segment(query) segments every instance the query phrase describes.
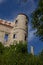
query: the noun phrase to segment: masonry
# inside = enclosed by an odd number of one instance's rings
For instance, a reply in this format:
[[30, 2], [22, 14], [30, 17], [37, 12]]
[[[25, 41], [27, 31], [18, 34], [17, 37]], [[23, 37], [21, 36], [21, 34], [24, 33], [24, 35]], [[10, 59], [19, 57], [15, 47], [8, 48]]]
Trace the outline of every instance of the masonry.
[[0, 42], [4, 43], [3, 44], [3, 45], [8, 46], [14, 44], [12, 43], [16, 44], [13, 42], [17, 42], [16, 41], [18, 42], [21, 41], [25, 42], [23, 41], [27, 41], [28, 33], [28, 19], [27, 15], [23, 14], [19, 14], [16, 19], [12, 22], [0, 19]]

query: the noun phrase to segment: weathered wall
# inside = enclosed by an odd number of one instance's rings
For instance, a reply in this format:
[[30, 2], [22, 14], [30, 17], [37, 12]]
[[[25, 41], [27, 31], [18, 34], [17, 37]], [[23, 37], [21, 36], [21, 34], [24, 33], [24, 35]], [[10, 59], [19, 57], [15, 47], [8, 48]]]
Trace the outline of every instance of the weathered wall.
[[[15, 21], [15, 25], [10, 36], [11, 36], [10, 38], [11, 42], [10, 40], [11, 45], [13, 41], [14, 42], [15, 39], [17, 42], [22, 41], [27, 41], [25, 39], [25, 35], [29, 34], [27, 33], [28, 29], [27, 31], [28, 25], [26, 25], [27, 21], [28, 21], [25, 15], [18, 15]], [[14, 40], [13, 35], [16, 34], [16, 36]], [[16, 22], [17, 20], [17, 24]]]
[[[11, 23], [13, 24], [11, 24], [13, 27], [14, 28], [10, 27], [0, 24], [0, 41], [2, 41], [5, 46], [10, 46], [8, 45], [13, 44], [14, 41], [18, 41], [16, 42], [23, 41], [28, 41], [26, 40], [25, 40], [25, 36], [27, 36], [28, 32], [27, 33], [28, 29], [28, 25], [27, 24], [28, 20], [25, 15], [21, 14], [22, 15], [18, 15], [15, 21]], [[8, 36], [8, 40], [9, 41], [5, 42], [4, 37], [6, 33], [10, 36]], [[14, 39], [13, 36], [15, 33], [16, 37]]]
[[[0, 42], [1, 42], [5, 45], [6, 44], [4, 38], [6, 33], [7, 34], [9, 35], [12, 29], [12, 28], [5, 26], [0, 24]], [[8, 38], [9, 40], [9, 37]]]

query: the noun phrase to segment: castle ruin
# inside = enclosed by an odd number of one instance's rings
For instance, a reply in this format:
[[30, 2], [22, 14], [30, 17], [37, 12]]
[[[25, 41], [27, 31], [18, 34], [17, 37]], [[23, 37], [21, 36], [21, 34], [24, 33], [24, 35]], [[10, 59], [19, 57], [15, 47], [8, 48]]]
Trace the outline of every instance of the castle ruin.
[[[9, 22], [10, 21], [2, 20], [2, 19], [0, 19], [0, 42], [2, 42], [4, 46], [5, 45], [5, 46], [8, 46], [13, 44], [13, 42], [16, 42], [16, 41], [19, 42], [19, 41], [23, 41], [24, 42], [24, 41], [27, 41], [27, 37], [28, 37], [28, 17], [25, 14], [19, 14], [17, 17], [13, 22]], [[15, 44], [15, 43], [14, 44]]]

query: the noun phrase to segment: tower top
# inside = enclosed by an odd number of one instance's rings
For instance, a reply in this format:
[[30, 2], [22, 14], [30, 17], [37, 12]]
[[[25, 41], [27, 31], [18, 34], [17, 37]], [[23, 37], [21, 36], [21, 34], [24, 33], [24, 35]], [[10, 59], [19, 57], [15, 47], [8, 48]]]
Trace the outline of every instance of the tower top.
[[22, 15], [27, 16], [25, 17], [29, 20], [28, 16], [26, 14], [22, 13], [21, 13], [17, 15]]

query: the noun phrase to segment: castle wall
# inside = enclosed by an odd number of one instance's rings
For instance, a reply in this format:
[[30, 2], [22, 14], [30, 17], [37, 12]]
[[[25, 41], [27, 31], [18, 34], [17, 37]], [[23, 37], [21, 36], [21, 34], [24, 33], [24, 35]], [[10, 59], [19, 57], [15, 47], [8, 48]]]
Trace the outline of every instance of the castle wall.
[[[10, 28], [6, 26], [0, 24], [0, 42], [2, 42], [5, 46], [7, 42], [6, 43], [4, 38], [6, 33], [7, 34], [10, 35], [10, 33], [12, 29], [13, 28]], [[8, 38], [9, 40], [9, 35]]]
[[[5, 46], [9, 46], [9, 45], [12, 45], [14, 43], [15, 44], [15, 41], [19, 42], [19, 41], [23, 41], [24, 42], [24, 41], [27, 41], [27, 35], [28, 35], [28, 25], [27, 25], [28, 19], [27, 18], [26, 15], [21, 14], [17, 16], [17, 17], [15, 21], [9, 24], [8, 24], [10, 22], [6, 23], [6, 25], [5, 24], [3, 25], [3, 24], [0, 24], [0, 41], [2, 41]], [[5, 34], [8, 34], [8, 40], [5, 43], [4, 36], [5, 36]], [[10, 25], [8, 26], [8, 25]], [[2, 23], [3, 23], [3, 22]]]
[[5, 33], [1, 31], [0, 32], [0, 42], [4, 43], [2, 42], [4, 42], [4, 37]]
[[[26, 24], [27, 23], [27, 19], [25, 15], [18, 15], [15, 21], [15, 25], [11, 33], [11, 35], [10, 35], [10, 40], [12, 40], [10, 42], [11, 45], [13, 42], [17, 41], [18, 43], [19, 41], [27, 41], [27, 35], [28, 34], [27, 31], [29, 31], [27, 29], [28, 28], [28, 25]], [[16, 35], [15, 38], [13, 38], [14, 33]], [[26, 39], [25, 39], [26, 36]], [[14, 44], [15, 44], [15, 43]]]
[[0, 31], [7, 32], [5, 33], [10, 33], [10, 32], [12, 28], [5, 26], [0, 24]]

